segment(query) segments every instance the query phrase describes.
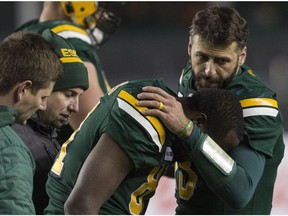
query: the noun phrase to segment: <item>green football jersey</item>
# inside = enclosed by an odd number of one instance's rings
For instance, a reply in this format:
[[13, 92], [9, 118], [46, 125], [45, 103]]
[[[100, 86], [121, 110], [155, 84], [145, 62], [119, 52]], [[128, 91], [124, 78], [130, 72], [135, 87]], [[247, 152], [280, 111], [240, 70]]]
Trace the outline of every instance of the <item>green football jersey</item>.
[[[249, 139], [245, 139], [240, 145], [248, 145], [255, 150], [265, 155], [266, 160], [263, 174], [249, 203], [243, 208], [237, 210], [232, 208], [211, 191], [199, 174], [192, 162], [188, 161], [179, 164], [176, 174], [177, 183], [176, 190], [177, 205], [176, 214], [182, 214], [257, 214], [261, 215], [266, 214], [270, 214], [272, 206], [273, 190], [277, 173], [277, 169], [284, 155], [283, 126], [283, 121], [282, 116], [279, 110], [276, 95], [277, 94], [267, 87], [257, 74], [248, 67], [243, 65], [227, 88], [238, 96], [242, 107], [245, 124], [245, 129], [248, 135]], [[183, 70], [180, 80], [178, 96], [188, 96], [196, 90], [192, 77], [190, 60]], [[183, 175], [184, 172], [187, 176], [185, 185], [190, 187], [185, 192], [183, 186], [178, 183], [183, 181]]]
[[[61, 20], [51, 20], [43, 22], [39, 22], [38, 20], [33, 20], [24, 24], [15, 30], [17, 31], [24, 30], [22, 31], [34, 32], [40, 34], [46, 29], [50, 29], [67, 40], [73, 45], [82, 61], [91, 62], [95, 66], [97, 73], [98, 81], [101, 88], [104, 93], [108, 91], [110, 88], [109, 84], [107, 80], [99, 58], [97, 54], [96, 49], [92, 44], [92, 42], [87, 32], [82, 28], [76, 25], [72, 22]], [[69, 125], [67, 125], [62, 127], [58, 134], [57, 140], [61, 144], [69, 138], [73, 131]]]
[[139, 112], [144, 108], [136, 105], [138, 93], [142, 92], [142, 87], [147, 85], [158, 86], [173, 95], [172, 91], [166, 87], [162, 81], [156, 80], [143, 80], [126, 82], [115, 87], [101, 99], [100, 103], [90, 112], [80, 127], [80, 129], [75, 131], [67, 142], [63, 144], [60, 153], [55, 161], [48, 178], [46, 186], [47, 192], [50, 198], [49, 205], [45, 210], [45, 214], [64, 214], [63, 206], [73, 188], [79, 172], [85, 160], [90, 152], [94, 147], [102, 134], [107, 133], [119, 144], [133, 162], [134, 168], [129, 174], [110, 198], [100, 209], [100, 214], [144, 214], [146, 210], [149, 200], [155, 192], [159, 179], [166, 171], [173, 160], [172, 144], [175, 138], [156, 117], [144, 116]]

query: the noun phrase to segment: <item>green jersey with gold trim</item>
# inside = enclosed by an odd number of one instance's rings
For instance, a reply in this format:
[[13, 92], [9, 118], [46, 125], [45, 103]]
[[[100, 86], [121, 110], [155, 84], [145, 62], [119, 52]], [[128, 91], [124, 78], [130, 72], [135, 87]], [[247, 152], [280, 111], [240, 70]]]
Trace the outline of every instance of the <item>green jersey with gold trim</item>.
[[[246, 66], [242, 65], [237, 74], [227, 88], [238, 96], [243, 110], [245, 125], [245, 129], [248, 135], [248, 139], [243, 140], [240, 145], [251, 146], [249, 147], [264, 155], [266, 159], [263, 173], [252, 197], [247, 205], [240, 209], [235, 209], [231, 207], [225, 202], [219, 199], [219, 194], [216, 196], [202, 178], [198, 176], [198, 172], [191, 162], [187, 162], [180, 164], [182, 171], [186, 169], [187, 179], [194, 181], [190, 185], [192, 185], [193, 189], [190, 188], [191, 197], [185, 200], [178, 197], [177, 191], [184, 190], [178, 187], [176, 189], [176, 195], [178, 206], [176, 210], [176, 214], [260, 214], [258, 215], [270, 214], [272, 206], [273, 190], [277, 173], [277, 169], [284, 155], [283, 126], [283, 119], [278, 107], [276, 93], [266, 86], [256, 73]], [[191, 62], [189, 61], [183, 71], [180, 79], [178, 96], [191, 96], [196, 90], [191, 71]], [[237, 161], [237, 149], [232, 157]], [[178, 173], [176, 169], [176, 178], [179, 178]], [[241, 161], [245, 161], [242, 157]]]
[[136, 105], [138, 93], [142, 92], [142, 87], [150, 85], [160, 87], [171, 94], [175, 95], [171, 90], [166, 87], [162, 81], [156, 80], [142, 80], [140, 81], [132, 81], [121, 84], [114, 88], [102, 98], [99, 104], [89, 113], [79, 129], [75, 131], [67, 142], [63, 144], [60, 153], [55, 161], [48, 178], [46, 186], [47, 192], [50, 198], [49, 205], [45, 210], [45, 214], [64, 214], [63, 207], [65, 202], [74, 186], [78, 174], [83, 164], [89, 153], [94, 147], [102, 134], [107, 133], [120, 145], [122, 150], [126, 152], [133, 164], [134, 168], [129, 174], [110, 198], [100, 209], [100, 214], [144, 214], [146, 210], [149, 200], [155, 192], [159, 179], [166, 171], [173, 161], [172, 143], [175, 137], [162, 124], [157, 118], [149, 116], [144, 116], [140, 113], [141, 109], [148, 109]]

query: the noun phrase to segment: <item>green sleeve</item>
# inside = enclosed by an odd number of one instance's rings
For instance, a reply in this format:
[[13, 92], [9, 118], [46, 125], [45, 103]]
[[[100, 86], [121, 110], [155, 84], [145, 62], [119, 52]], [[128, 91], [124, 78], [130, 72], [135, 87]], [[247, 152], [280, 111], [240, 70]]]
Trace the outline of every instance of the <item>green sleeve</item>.
[[237, 209], [244, 207], [251, 199], [263, 173], [264, 168], [265, 164], [265, 159], [264, 155], [244, 145], [240, 145], [230, 152], [231, 159], [232, 157], [237, 165], [237, 171], [233, 178], [225, 184], [218, 188], [219, 189], [214, 190], [216, 194], [234, 208]]
[[228, 174], [222, 171], [216, 163], [207, 158], [202, 149], [203, 143], [206, 139], [207, 135], [202, 133], [198, 127], [195, 127], [191, 136], [184, 144], [184, 145], [188, 152], [190, 160], [192, 161], [200, 175], [210, 189], [222, 199], [235, 208], [240, 208], [249, 202], [263, 173], [265, 163], [265, 159], [264, 155], [243, 144], [241, 144], [230, 152], [227, 156], [233, 162], [233, 166]]
[[221, 187], [229, 181], [234, 176], [237, 171], [237, 167], [235, 163], [231, 163], [231, 167], [229, 172], [223, 172], [223, 169], [220, 169], [218, 164], [211, 161], [203, 152], [203, 147], [204, 143], [208, 136], [201, 131], [196, 125], [193, 129], [192, 133], [188, 140], [185, 141], [184, 146], [187, 150], [189, 158], [192, 161], [199, 172], [201, 176], [204, 180], [210, 187], [215, 189]]
[[32, 200], [33, 183], [34, 167], [35, 165], [32, 156], [26, 148], [17, 146], [10, 146], [10, 147], [1, 148], [0, 159], [0, 214], [4, 214], [9, 215], [18, 214], [22, 215], [27, 214], [35, 214], [34, 206]]

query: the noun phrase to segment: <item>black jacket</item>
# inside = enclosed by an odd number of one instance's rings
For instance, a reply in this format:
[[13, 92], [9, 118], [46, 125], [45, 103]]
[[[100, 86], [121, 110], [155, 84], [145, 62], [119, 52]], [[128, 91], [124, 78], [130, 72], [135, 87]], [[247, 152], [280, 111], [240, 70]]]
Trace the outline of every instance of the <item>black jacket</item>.
[[36, 214], [43, 214], [45, 207], [48, 205], [49, 199], [45, 189], [45, 185], [47, 180], [48, 174], [53, 164], [53, 162], [57, 154], [61, 147], [56, 139], [57, 135], [56, 128], [46, 124], [40, 123], [38, 118], [36, 114], [28, 120], [26, 125], [15, 124], [11, 126], [22, 139], [31, 151], [34, 158], [36, 164], [36, 168], [34, 176], [33, 202], [35, 206]]

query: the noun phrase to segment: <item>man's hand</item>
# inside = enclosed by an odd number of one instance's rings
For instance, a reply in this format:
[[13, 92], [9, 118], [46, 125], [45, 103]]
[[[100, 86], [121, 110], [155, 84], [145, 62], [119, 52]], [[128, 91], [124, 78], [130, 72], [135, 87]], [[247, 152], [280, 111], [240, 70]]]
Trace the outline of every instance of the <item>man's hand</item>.
[[[141, 112], [143, 115], [150, 116], [154, 116], [160, 119], [171, 132], [177, 135], [181, 133], [188, 123], [189, 119], [185, 115], [181, 103], [177, 101], [175, 97], [172, 96], [160, 88], [151, 86], [147, 86], [142, 88], [143, 92], [137, 95], [139, 101], [137, 105], [150, 108]], [[182, 137], [187, 139], [191, 133], [193, 128], [189, 131]]]

